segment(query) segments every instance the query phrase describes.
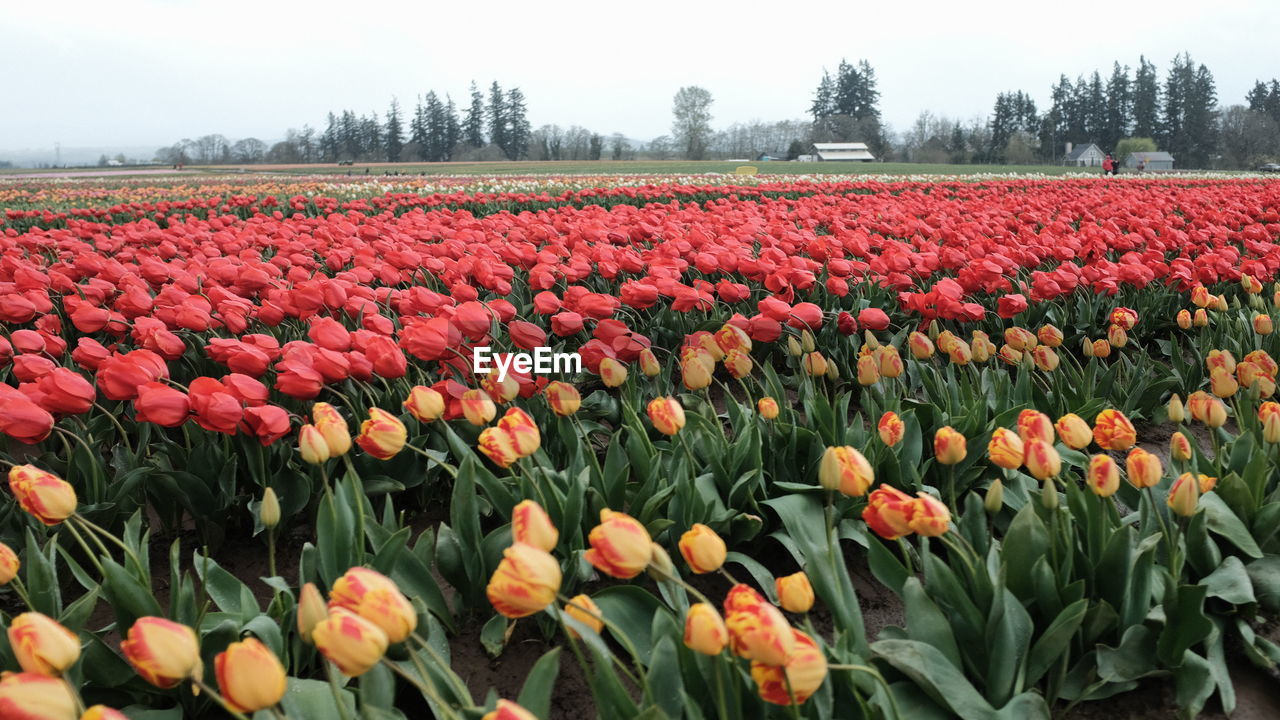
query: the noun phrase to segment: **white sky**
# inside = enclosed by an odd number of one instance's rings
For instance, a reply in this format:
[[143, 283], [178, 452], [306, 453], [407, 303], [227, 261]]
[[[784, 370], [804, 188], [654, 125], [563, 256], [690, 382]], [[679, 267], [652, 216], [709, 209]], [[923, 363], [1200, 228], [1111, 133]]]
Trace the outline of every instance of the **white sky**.
[[523, 88], [533, 125], [558, 122], [645, 140], [668, 131], [672, 96], [681, 85], [700, 84], [714, 94], [714, 124], [803, 117], [824, 66], [833, 70], [842, 57], [868, 59], [878, 72], [884, 119], [900, 131], [922, 110], [963, 118], [988, 114], [997, 91], [1027, 89], [1044, 109], [1051, 83], [1062, 73], [1108, 72], [1114, 59], [1133, 66], [1142, 52], [1164, 72], [1174, 54], [1186, 50], [1214, 72], [1222, 102], [1238, 103], [1256, 79], [1280, 75], [1280, 4], [1275, 0], [1185, 1], [1079, 0], [1043, 9], [1021, 0], [960, 3], [949, 0], [875, 2], [645, 0], [640, 3], [416, 0], [407, 2], [285, 2], [278, 0], [0, 0], [0, 149], [102, 145], [159, 145], [212, 132], [277, 140], [289, 126], [322, 125], [328, 109], [383, 112], [394, 94], [404, 106], [429, 89], [464, 99], [470, 79]]

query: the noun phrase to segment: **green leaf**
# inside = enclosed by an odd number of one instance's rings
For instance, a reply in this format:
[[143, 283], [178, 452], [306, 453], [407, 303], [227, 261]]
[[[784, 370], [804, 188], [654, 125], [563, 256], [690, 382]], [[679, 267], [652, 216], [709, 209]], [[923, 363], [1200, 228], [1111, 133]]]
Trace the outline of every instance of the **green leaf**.
[[894, 553], [883, 543], [873, 538], [868, 541], [868, 565], [875, 578], [898, 595], [902, 595], [904, 585], [909, 576], [907, 569]]
[[1194, 718], [1199, 715], [1208, 699], [1212, 694], [1216, 685], [1209, 662], [1195, 653], [1187, 650], [1174, 671], [1176, 691], [1176, 701], [1185, 717]]
[[[54, 562], [47, 556], [39, 545], [33, 533], [29, 528], [26, 532], [26, 551], [23, 562], [26, 573], [26, 583], [31, 602], [31, 609], [51, 617], [57, 617], [62, 611], [61, 591]], [[48, 547], [53, 547], [56, 543], [51, 541]]]
[[750, 574], [762, 591], [771, 602], [777, 603], [775, 576], [763, 565], [754, 559], [741, 553], [734, 551], [726, 555], [726, 563], [735, 563], [741, 566]]
[[910, 639], [926, 643], [940, 651], [958, 670], [963, 671], [964, 665], [949, 621], [927, 594], [921, 582], [916, 577], [908, 577], [905, 582], [902, 591], [906, 622], [906, 628]]
[[1034, 504], [1028, 503], [1013, 519], [1002, 543], [1002, 558], [1006, 568], [1005, 577], [1009, 588], [1020, 600], [1030, 600], [1034, 598], [1033, 567], [1037, 560], [1048, 554], [1048, 534], [1044, 524], [1036, 512]]
[[1002, 705], [1014, 695], [1014, 688], [1027, 655], [1033, 630], [1032, 620], [1020, 601], [1009, 590], [997, 588], [997, 593], [987, 620], [987, 644], [990, 649], [986, 685], [987, 695], [993, 703]]
[[963, 720], [984, 720], [995, 716], [995, 710], [941, 651], [926, 643], [912, 640], [880, 640], [871, 644], [870, 648], [873, 654], [883, 659], [912, 680], [938, 704], [951, 710]]
[[1252, 581], [1243, 564], [1237, 556], [1229, 556], [1222, 561], [1218, 568], [1201, 580], [1199, 584], [1207, 588], [1206, 596], [1219, 598], [1234, 605], [1244, 605], [1256, 602]]
[[1271, 555], [1247, 564], [1246, 571], [1250, 578], [1257, 600], [1263, 609], [1270, 613], [1280, 613], [1280, 556]]
[[140, 616], [162, 616], [163, 613], [159, 604], [152, 594], [150, 588], [141, 584], [136, 577], [110, 558], [102, 557], [101, 562], [104, 570], [103, 595], [115, 611], [120, 631], [125, 633]]
[[371, 709], [377, 709], [385, 712], [394, 710], [396, 679], [391, 669], [383, 664], [376, 664], [367, 672], [359, 677], [359, 692], [361, 709], [365, 714]]
[[480, 640], [487, 653], [492, 657], [498, 657], [505, 646], [507, 633], [509, 625], [507, 618], [500, 614], [496, 614], [486, 622], [481, 631]]
[[1213, 625], [1203, 612], [1203, 606], [1207, 588], [1201, 585], [1181, 585], [1173, 591], [1164, 603], [1165, 623], [1157, 644], [1157, 654], [1160, 660], [1170, 667], [1176, 667], [1182, 660], [1184, 654], [1191, 647], [1206, 638], [1213, 629]]
[[678, 652], [674, 639], [669, 635], [660, 639], [653, 649], [646, 674], [646, 678], [649, 689], [649, 699], [664, 711], [669, 718], [681, 718], [686, 703], [683, 683], [681, 678]]
[[204, 584], [204, 588], [217, 607], [224, 612], [241, 617], [241, 622], [246, 622], [261, 612], [253, 593], [246, 585], [211, 559], [197, 551], [193, 556], [192, 562], [198, 576]]
[[[592, 597], [605, 617], [632, 641], [642, 663], [648, 663], [653, 646], [651, 631], [654, 615], [658, 612], [668, 612], [657, 598], [642, 588], [630, 585], [618, 585], [601, 590]], [[606, 626], [609, 633], [613, 635], [614, 629]]]
[[[286, 692], [281, 704], [288, 716], [292, 718], [305, 718], [309, 720], [340, 720], [343, 716], [335, 702], [333, 692], [329, 683], [317, 680], [289, 678]], [[348, 689], [339, 689], [340, 702], [346, 707], [346, 717], [357, 717], [354, 695]]]
[[1049, 669], [1065, 652], [1069, 651], [1071, 641], [1080, 627], [1088, 610], [1088, 600], [1081, 599], [1066, 607], [1043, 632], [1033, 645], [1029, 654], [1024, 682], [1024, 686], [1034, 686]]
[[1227, 539], [1239, 549], [1251, 558], [1260, 558], [1263, 554], [1245, 525], [1216, 493], [1210, 492], [1200, 497], [1200, 506], [1206, 514], [1209, 530]]
[[554, 648], [542, 656], [533, 666], [526, 677], [516, 702], [541, 720], [551, 720], [550, 709], [552, 696], [560, 666], [560, 656], [561, 648]]

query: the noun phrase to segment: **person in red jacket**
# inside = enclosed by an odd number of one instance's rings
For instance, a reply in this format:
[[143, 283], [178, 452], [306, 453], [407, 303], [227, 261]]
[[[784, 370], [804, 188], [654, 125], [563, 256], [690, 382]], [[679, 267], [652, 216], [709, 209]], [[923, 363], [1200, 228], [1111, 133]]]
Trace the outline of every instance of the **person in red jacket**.
[[1104, 175], [1111, 174], [1114, 166], [1113, 160], [1110, 154], [1106, 154], [1102, 163], [1102, 167]]

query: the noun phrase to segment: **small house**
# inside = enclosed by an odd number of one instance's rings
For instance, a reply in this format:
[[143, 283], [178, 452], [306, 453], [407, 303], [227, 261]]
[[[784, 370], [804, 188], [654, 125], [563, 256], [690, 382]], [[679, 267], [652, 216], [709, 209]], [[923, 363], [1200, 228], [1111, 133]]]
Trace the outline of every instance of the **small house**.
[[1168, 171], [1173, 170], [1174, 157], [1167, 152], [1158, 151], [1154, 152], [1135, 152], [1129, 153], [1124, 162], [1124, 167], [1132, 169], [1140, 169], [1146, 171]]
[[818, 161], [848, 161], [871, 162], [875, 160], [874, 156], [869, 152], [868, 146], [864, 143], [814, 143], [810, 154], [814, 155]]
[[1073, 148], [1071, 143], [1067, 143], [1063, 165], [1071, 167], [1101, 167], [1106, 154], [1095, 144], [1080, 145]]

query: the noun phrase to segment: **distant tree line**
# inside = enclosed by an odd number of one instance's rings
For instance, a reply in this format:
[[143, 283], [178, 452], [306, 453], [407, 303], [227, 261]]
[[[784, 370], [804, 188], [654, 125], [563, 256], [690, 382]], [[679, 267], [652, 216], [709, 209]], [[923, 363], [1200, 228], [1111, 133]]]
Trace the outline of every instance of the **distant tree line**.
[[882, 122], [877, 74], [868, 60], [841, 61], [833, 74], [824, 69], [808, 109], [809, 119], [739, 122], [714, 130], [711, 92], [698, 86], [681, 87], [673, 98], [671, 133], [643, 143], [617, 133], [607, 136], [577, 125], [530, 127], [524, 93], [516, 86], [505, 91], [495, 80], [484, 93], [472, 82], [465, 104], [431, 90], [418, 98], [410, 113], [394, 99], [381, 119], [377, 113], [360, 115], [351, 110], [328, 113], [323, 132], [306, 125], [270, 146], [255, 137], [232, 141], [218, 134], [183, 140], [156, 153], [158, 162], [174, 164], [531, 160], [580, 161], [647, 159], [797, 159], [815, 142], [864, 142], [876, 159], [931, 163], [1023, 164], [1060, 162], [1067, 146], [1093, 143], [1122, 160], [1127, 151], [1158, 148], [1172, 153], [1181, 168], [1240, 168], [1280, 158], [1280, 80], [1257, 81], [1243, 103], [1220, 107], [1212, 73], [1185, 53], [1175, 56], [1162, 81], [1156, 65], [1142, 55], [1135, 69], [1115, 62], [1106, 78], [1099, 70], [1072, 80], [1064, 74], [1050, 87], [1049, 107], [1041, 113], [1031, 95], [1021, 90], [998, 93], [990, 116], [961, 121], [923, 111], [912, 125], [895, 134]]
[[156, 152], [157, 161], [168, 164], [212, 164], [374, 162], [477, 160], [528, 160], [534, 136], [528, 120], [526, 98], [518, 86], [505, 90], [494, 80], [485, 96], [472, 81], [466, 106], [460, 109], [447, 93], [443, 99], [433, 90], [418, 98], [411, 114], [407, 115], [394, 97], [383, 119], [376, 112], [361, 116], [351, 110], [328, 113], [323, 132], [304, 124], [301, 130], [289, 128], [284, 139], [270, 146], [254, 137], [231, 142], [218, 133], [181, 141]]
[[1017, 164], [1061, 162], [1068, 142], [1076, 146], [1093, 143], [1122, 160], [1133, 149], [1161, 149], [1174, 155], [1177, 168], [1247, 168], [1280, 157], [1280, 81], [1258, 81], [1246, 97], [1246, 103], [1220, 107], [1213, 74], [1185, 53], [1174, 57], [1162, 83], [1156, 65], [1143, 56], [1134, 70], [1116, 61], [1106, 79], [1099, 71], [1072, 80], [1063, 74], [1051, 87], [1049, 108], [1040, 114], [1030, 96], [1022, 91], [998, 93], [991, 116], [965, 123], [924, 112], [898, 139], [898, 159], [922, 162]]

